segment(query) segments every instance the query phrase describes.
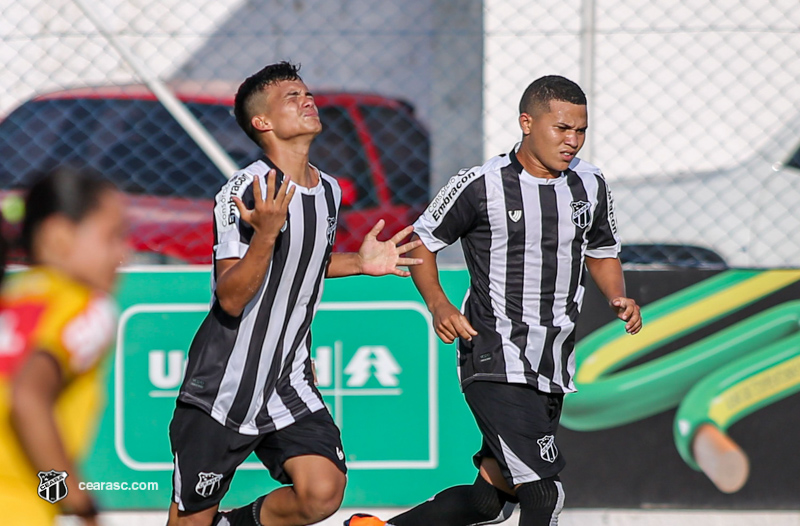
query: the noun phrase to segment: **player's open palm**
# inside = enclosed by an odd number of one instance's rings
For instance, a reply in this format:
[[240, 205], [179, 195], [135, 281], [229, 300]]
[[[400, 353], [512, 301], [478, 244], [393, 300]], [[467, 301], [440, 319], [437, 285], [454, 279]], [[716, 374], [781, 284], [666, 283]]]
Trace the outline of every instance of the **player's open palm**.
[[404, 254], [420, 246], [422, 241], [417, 240], [403, 244], [399, 243], [413, 232], [413, 226], [408, 226], [386, 241], [379, 241], [377, 237], [385, 226], [385, 222], [382, 218], [364, 238], [358, 253], [362, 273], [367, 275], [378, 276], [393, 274], [404, 277], [410, 276], [409, 272], [398, 267], [403, 266], [418, 265], [422, 263], [421, 259], [401, 257]]
[[257, 233], [276, 238], [280, 232], [287, 218], [289, 204], [295, 192], [295, 187], [289, 185], [290, 177], [286, 175], [276, 195], [270, 190], [275, 188], [276, 170], [272, 169], [267, 176], [267, 198], [262, 197], [260, 178], [255, 176], [253, 183], [254, 209], [248, 209], [239, 197], [234, 196], [233, 199], [242, 219], [252, 226]]

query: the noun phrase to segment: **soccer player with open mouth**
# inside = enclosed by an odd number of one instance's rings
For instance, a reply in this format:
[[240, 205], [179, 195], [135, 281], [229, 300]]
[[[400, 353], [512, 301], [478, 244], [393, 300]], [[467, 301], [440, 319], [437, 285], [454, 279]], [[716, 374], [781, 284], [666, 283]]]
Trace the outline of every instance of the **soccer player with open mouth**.
[[[214, 209], [213, 298], [211, 309], [192, 342], [185, 375], [169, 430], [174, 457], [173, 500], [169, 515], [169, 525], [241, 525], [298, 526], [319, 522], [339, 509], [346, 481], [345, 457], [339, 433], [314, 383], [310, 352], [310, 326], [321, 297], [324, 278], [361, 274], [409, 276], [409, 271], [397, 268], [421, 263], [403, 255], [421, 243], [398, 244], [414, 230], [410, 225], [385, 242], [376, 240], [384, 225], [383, 219], [367, 234], [358, 253], [332, 253], [342, 193], [336, 179], [309, 164], [309, 146], [323, 128], [313, 98], [294, 65], [283, 62], [266, 67], [243, 82], [235, 98], [234, 114], [242, 130], [263, 149], [265, 157], [236, 172], [217, 195]], [[217, 510], [238, 466], [253, 452], [283, 486], [243, 507], [222, 513]]]

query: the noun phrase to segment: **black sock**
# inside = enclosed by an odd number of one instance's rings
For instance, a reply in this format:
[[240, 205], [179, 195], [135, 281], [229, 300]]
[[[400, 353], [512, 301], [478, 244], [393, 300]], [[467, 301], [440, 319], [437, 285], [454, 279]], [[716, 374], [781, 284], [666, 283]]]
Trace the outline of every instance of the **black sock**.
[[426, 524], [440, 526], [467, 526], [475, 524], [487, 523], [500, 519], [505, 520], [513, 510], [513, 504], [506, 507], [507, 503], [515, 501], [514, 497], [499, 490], [487, 482], [479, 475], [474, 484], [451, 487], [439, 493], [429, 500], [402, 514], [387, 521], [391, 526], [417, 526]]
[[564, 493], [558, 478], [554, 477], [520, 485], [516, 490], [516, 494], [520, 502], [521, 512], [519, 526], [557, 526], [558, 516], [563, 506]]
[[252, 503], [245, 506], [224, 512], [218, 512], [215, 516], [211, 526], [263, 526], [260, 520], [260, 511], [262, 503], [266, 496], [262, 496]]

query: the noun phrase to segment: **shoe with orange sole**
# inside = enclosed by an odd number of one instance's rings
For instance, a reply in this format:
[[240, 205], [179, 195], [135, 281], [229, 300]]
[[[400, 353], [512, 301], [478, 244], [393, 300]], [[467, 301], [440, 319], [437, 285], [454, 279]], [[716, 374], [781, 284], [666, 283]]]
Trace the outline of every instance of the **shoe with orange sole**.
[[385, 526], [387, 523], [374, 516], [365, 514], [360, 514], [355, 514], [349, 519], [344, 522], [344, 526]]

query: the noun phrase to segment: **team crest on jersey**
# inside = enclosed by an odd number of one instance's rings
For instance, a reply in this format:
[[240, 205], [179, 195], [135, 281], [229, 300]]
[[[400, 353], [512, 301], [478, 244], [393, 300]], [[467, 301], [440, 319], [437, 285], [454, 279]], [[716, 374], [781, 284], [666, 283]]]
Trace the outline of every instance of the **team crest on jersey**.
[[522, 215], [522, 210], [509, 210], [508, 213], [509, 218], [515, 223], [519, 221], [521, 219]]
[[329, 245], [333, 245], [335, 241], [335, 237], [337, 224], [336, 217], [330, 215], [327, 219], [327, 225], [326, 234]]
[[196, 492], [201, 496], [205, 498], [211, 495], [220, 488], [221, 480], [223, 475], [211, 472], [199, 472], [198, 475], [199, 480], [195, 488]]
[[59, 471], [51, 470], [46, 472], [42, 471], [37, 473], [40, 480], [37, 492], [42, 499], [54, 504], [66, 497], [68, 493], [68, 489], [65, 481], [68, 475], [66, 471]]
[[540, 448], [540, 454], [542, 459], [548, 462], [553, 463], [558, 455], [558, 451], [554, 439], [554, 435], [547, 435], [542, 438], [537, 440], [537, 442]]
[[570, 203], [572, 209], [571, 218], [572, 222], [579, 228], [584, 229], [590, 224], [591, 218], [591, 204], [585, 201], [574, 201]]

